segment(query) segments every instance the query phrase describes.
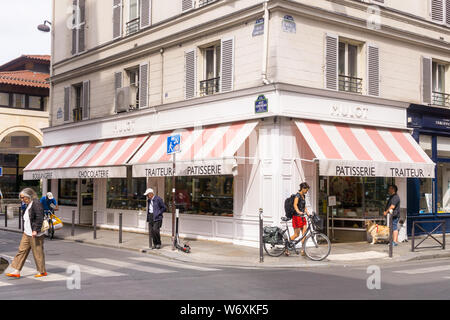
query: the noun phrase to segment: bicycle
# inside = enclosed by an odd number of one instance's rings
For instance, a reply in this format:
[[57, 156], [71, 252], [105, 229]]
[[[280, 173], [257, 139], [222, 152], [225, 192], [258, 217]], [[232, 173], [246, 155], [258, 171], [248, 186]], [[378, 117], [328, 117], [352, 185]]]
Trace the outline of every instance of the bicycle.
[[278, 228], [280, 231], [276, 243], [264, 241], [264, 248], [269, 256], [278, 257], [287, 251], [294, 251], [298, 256], [299, 252], [295, 246], [304, 239], [302, 248], [306, 256], [313, 261], [322, 261], [330, 254], [331, 248], [331, 243], [328, 237], [324, 234], [318, 231], [319, 227], [313, 218], [317, 214], [313, 213], [311, 216], [307, 215], [301, 215], [307, 219], [307, 230], [301, 237], [296, 240], [291, 240], [288, 223], [291, 219], [284, 217], [280, 218], [286, 225], [285, 229]]
[[48, 221], [49, 225], [48, 234], [47, 234], [50, 239], [53, 240], [54, 236], [55, 229], [54, 228], [53, 223], [53, 219], [52, 218], [54, 213], [52, 208], [51, 210], [44, 210], [44, 219], [45, 217]]

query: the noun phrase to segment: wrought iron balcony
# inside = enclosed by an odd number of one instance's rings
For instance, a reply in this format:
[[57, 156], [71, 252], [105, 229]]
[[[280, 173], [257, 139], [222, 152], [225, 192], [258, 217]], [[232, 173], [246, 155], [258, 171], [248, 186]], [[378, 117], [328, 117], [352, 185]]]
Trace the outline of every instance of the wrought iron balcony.
[[213, 2], [215, 2], [218, 0], [199, 0], [199, 7], [200, 7], [204, 6]]
[[215, 93], [219, 92], [220, 88], [220, 77], [216, 77], [218, 78], [214, 78], [206, 80], [200, 82], [200, 92], [201, 96], [214, 94]]
[[361, 94], [362, 92], [362, 78], [353, 77], [351, 76], [339, 75], [339, 91], [342, 91], [356, 93]]
[[137, 19], [130, 20], [130, 21], [126, 23], [126, 34], [129, 35], [139, 31], [140, 22], [140, 18], [135, 18]]
[[443, 93], [439, 92], [433, 91], [432, 98], [432, 104], [434, 105], [446, 107], [450, 107], [450, 94]]

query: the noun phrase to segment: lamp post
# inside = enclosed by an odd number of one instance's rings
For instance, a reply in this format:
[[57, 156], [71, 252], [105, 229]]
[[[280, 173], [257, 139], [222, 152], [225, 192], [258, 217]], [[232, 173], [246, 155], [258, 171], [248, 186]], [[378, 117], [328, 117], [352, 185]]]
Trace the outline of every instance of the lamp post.
[[37, 29], [40, 31], [45, 32], [50, 32], [50, 26], [49, 26], [46, 24], [52, 25], [47, 19], [46, 21], [45, 19], [44, 24], [42, 24], [38, 25]]

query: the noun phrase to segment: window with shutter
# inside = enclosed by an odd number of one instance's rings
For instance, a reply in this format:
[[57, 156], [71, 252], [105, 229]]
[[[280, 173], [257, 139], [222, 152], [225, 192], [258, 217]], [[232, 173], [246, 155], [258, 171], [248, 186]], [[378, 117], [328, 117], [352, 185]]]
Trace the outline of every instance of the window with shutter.
[[450, 24], [450, 0], [446, 0], [446, 11], [445, 9], [446, 15], [446, 22], [449, 26]]
[[338, 40], [337, 36], [327, 34], [326, 37], [325, 61], [325, 85], [327, 89], [336, 90], [338, 89]]
[[423, 103], [428, 104], [432, 103], [431, 102], [432, 90], [432, 62], [431, 58], [423, 57], [422, 58], [422, 97]]
[[141, 6], [140, 15], [141, 13], [140, 22], [140, 28], [144, 28], [150, 26], [151, 24], [151, 5], [152, 1], [150, 0], [141, 0]]
[[196, 49], [185, 52], [185, 99], [190, 99], [195, 97], [196, 91], [196, 57], [195, 50]]
[[85, 0], [73, 0], [73, 9], [72, 16], [73, 18], [72, 22], [73, 26], [72, 27], [72, 55], [77, 54], [85, 51], [85, 42], [86, 38], [85, 23], [86, 25], [85, 18], [86, 14], [85, 5]]
[[379, 48], [373, 45], [369, 45], [368, 48], [368, 95], [379, 96], [379, 89], [380, 77], [379, 68], [380, 70], [379, 61]]
[[83, 120], [86, 120], [90, 118], [90, 82], [89, 80], [83, 82], [82, 99], [82, 116]]
[[65, 87], [64, 90], [64, 121], [69, 121], [70, 119], [70, 92], [71, 88], [69, 87]]
[[148, 87], [149, 83], [148, 74], [149, 64], [142, 64], [141, 63], [140, 68], [139, 77], [140, 75], [139, 84], [139, 108], [144, 108], [148, 107]]
[[194, 8], [194, 5], [193, 0], [181, 0], [182, 2], [182, 12], [184, 12], [190, 10]]
[[443, 23], [444, 19], [444, 0], [431, 0], [431, 16], [432, 20], [439, 23]]
[[122, 0], [113, 0], [113, 39], [121, 38], [122, 34]]
[[222, 58], [221, 65], [221, 84], [220, 88], [221, 92], [233, 91], [234, 73], [234, 41], [233, 37], [228, 39], [222, 39], [221, 48], [221, 60]]

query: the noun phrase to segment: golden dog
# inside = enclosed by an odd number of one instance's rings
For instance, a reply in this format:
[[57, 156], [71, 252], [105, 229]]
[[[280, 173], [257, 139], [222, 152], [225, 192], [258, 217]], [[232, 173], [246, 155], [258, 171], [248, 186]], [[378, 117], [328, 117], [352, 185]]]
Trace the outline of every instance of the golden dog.
[[376, 224], [374, 221], [369, 220], [365, 222], [366, 229], [368, 233], [372, 236], [372, 242], [369, 244], [373, 244], [372, 245], [376, 243], [380, 240], [386, 241], [389, 237], [389, 227]]

